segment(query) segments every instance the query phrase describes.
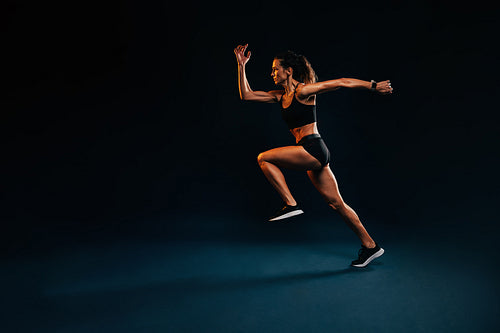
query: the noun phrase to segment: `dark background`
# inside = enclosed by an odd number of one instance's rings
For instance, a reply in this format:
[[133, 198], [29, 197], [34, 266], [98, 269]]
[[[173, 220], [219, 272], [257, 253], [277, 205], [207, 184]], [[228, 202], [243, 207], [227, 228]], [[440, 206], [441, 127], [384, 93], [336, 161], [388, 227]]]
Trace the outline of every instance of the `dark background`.
[[[0, 191], [1, 246], [3, 286], [1, 308], [10, 310], [14, 331], [131, 331], [224, 331], [236, 325], [248, 331], [302, 331], [300, 327], [349, 330], [389, 327], [394, 331], [489, 331], [498, 324], [497, 208], [499, 193], [497, 38], [498, 5], [478, 2], [426, 1], [264, 2], [124, 1], [49, 2], [9, 0], [2, 2], [2, 79]], [[279, 106], [239, 101], [234, 46], [248, 42], [253, 55], [247, 66], [248, 81], [255, 90], [274, 90], [270, 74], [273, 55], [288, 49], [306, 55], [321, 80], [349, 77], [367, 80], [391, 80], [395, 94], [381, 97], [368, 91], [343, 89], [318, 96], [319, 130], [333, 154], [332, 166], [345, 201], [356, 210], [372, 235], [387, 249], [383, 258], [361, 273], [342, 269], [354, 258], [357, 239], [325, 204], [304, 173], [285, 171], [290, 187], [306, 213], [292, 223], [269, 225], [265, 220], [280, 207], [280, 200], [261, 172], [255, 160], [260, 151], [295, 143], [280, 117]]]
[[[403, 2], [277, 3], [254, 2], [226, 5], [210, 3], [146, 1], [66, 2], [7, 1], [3, 10], [4, 70], [4, 93], [1, 117], [2, 149], [2, 222], [7, 246], [29, 248], [32, 241], [46, 237], [47, 230], [62, 231], [64, 239], [85, 230], [106, 229], [115, 232], [129, 226], [132, 231], [146, 221], [160, 221], [173, 238], [176, 231], [172, 217], [186, 214], [264, 217], [279, 207], [279, 199], [258, 169], [255, 158], [260, 151], [294, 143], [274, 105], [241, 102], [238, 97], [236, 64], [232, 48], [245, 42], [253, 52], [246, 71], [253, 89], [271, 90], [270, 67], [274, 54], [289, 48], [308, 57], [321, 80], [345, 77], [381, 80], [390, 79], [396, 92], [391, 96], [378, 96], [365, 91], [343, 90], [319, 96], [319, 129], [333, 153], [333, 168], [345, 199], [363, 216], [380, 221], [386, 227], [412, 225], [413, 220], [431, 224], [436, 213], [450, 217], [450, 223], [470, 226], [493, 223], [493, 206], [499, 195], [495, 180], [498, 138], [497, 109], [498, 81], [493, 74], [495, 44], [494, 23], [498, 13], [497, 5], [477, 3], [466, 5], [442, 1]], [[309, 210], [322, 214], [331, 214], [303, 174], [287, 173], [295, 195]]]

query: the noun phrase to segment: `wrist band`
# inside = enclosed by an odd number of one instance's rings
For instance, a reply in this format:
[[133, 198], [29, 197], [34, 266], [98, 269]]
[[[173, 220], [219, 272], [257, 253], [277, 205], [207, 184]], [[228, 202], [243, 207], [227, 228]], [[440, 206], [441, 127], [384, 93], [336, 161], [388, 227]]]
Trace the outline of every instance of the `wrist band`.
[[376, 91], [377, 82], [373, 80], [371, 80], [371, 86], [370, 90], [372, 91]]

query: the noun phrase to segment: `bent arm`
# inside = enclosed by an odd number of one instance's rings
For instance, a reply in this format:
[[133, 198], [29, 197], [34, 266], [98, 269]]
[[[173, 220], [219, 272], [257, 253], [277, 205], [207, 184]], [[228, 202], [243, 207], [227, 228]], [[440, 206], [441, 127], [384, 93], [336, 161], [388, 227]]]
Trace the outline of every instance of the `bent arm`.
[[264, 102], [271, 103], [275, 103], [279, 101], [279, 91], [271, 91], [267, 92], [261, 91], [253, 91], [250, 86], [246, 77], [245, 66], [238, 64], [238, 80], [240, 97], [242, 100]]

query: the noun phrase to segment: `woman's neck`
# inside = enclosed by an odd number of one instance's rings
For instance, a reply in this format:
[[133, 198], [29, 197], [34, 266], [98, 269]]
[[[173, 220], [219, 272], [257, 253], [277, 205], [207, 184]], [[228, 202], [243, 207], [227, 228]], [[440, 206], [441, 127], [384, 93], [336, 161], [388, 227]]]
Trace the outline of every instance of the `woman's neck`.
[[284, 85], [285, 93], [289, 95], [289, 94], [294, 93], [299, 83], [300, 82], [292, 78], [289, 78]]

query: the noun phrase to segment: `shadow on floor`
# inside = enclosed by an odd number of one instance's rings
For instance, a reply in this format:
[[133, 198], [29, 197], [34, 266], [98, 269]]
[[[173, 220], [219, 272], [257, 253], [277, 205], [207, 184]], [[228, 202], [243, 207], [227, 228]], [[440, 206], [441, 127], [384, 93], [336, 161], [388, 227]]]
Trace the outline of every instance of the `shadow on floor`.
[[184, 294], [192, 292], [212, 292], [231, 291], [250, 288], [269, 287], [304, 282], [309, 280], [331, 278], [345, 275], [366, 273], [374, 270], [373, 266], [382, 265], [382, 262], [374, 262], [370, 266], [363, 268], [356, 268], [348, 267], [344, 269], [290, 274], [276, 276], [234, 277], [219, 277], [215, 276], [203, 277], [181, 278], [165, 282], [157, 283], [139, 287], [124, 286], [111, 290], [105, 290], [101, 288], [94, 290], [85, 289], [81, 290], [54, 290], [45, 292], [45, 296], [52, 297], [62, 297], [69, 296], [74, 297], [80, 295], [88, 297], [94, 294], [98, 294], [129, 293], [133, 294], [145, 292], [153, 292], [157, 294]]

